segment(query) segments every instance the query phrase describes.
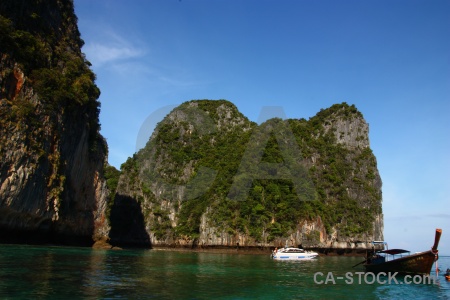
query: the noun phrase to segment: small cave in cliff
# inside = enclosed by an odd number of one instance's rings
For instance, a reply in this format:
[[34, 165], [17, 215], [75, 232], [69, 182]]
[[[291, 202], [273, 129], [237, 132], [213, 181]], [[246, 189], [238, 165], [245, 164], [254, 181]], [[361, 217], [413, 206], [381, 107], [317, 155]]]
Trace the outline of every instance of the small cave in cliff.
[[112, 206], [110, 214], [110, 223], [111, 229], [109, 235], [111, 245], [121, 247], [134, 247], [151, 248], [151, 240], [145, 228], [144, 216], [142, 212], [140, 204], [132, 197], [116, 194], [113, 206]]

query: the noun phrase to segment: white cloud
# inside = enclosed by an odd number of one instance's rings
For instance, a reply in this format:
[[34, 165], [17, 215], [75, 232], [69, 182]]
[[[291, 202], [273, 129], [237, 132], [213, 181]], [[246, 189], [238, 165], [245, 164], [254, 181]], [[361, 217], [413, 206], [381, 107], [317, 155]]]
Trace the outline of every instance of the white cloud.
[[142, 57], [146, 52], [143, 48], [128, 40], [112, 32], [105, 32], [98, 41], [88, 43], [83, 47], [83, 51], [86, 55], [94, 67], [100, 67], [107, 63], [109, 64], [134, 58]]

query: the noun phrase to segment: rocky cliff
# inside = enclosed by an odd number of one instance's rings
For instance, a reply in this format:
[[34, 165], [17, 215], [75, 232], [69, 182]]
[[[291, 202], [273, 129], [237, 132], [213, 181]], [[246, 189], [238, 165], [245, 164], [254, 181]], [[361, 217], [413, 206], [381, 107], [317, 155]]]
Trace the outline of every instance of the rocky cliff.
[[94, 82], [95, 77], [81, 51], [82, 42], [78, 28], [72, 0], [33, 1], [17, 0], [3, 0], [0, 5], [0, 241], [51, 242], [90, 245], [93, 241], [106, 237], [109, 229], [105, 216], [107, 193], [103, 172], [107, 149], [105, 141], [99, 134], [99, 91]]
[[306, 247], [324, 249], [364, 249], [370, 241], [383, 239], [381, 181], [374, 156], [369, 145], [368, 126], [360, 112], [353, 106], [342, 103], [323, 110], [310, 119], [272, 119], [258, 125], [248, 120], [228, 101], [197, 100], [184, 103], [175, 109], [158, 125], [146, 146], [123, 164], [120, 172], [105, 165], [107, 146], [99, 131], [99, 92], [89, 63], [81, 52], [82, 44], [71, 0], [30, 1], [22, 0], [2, 0], [0, 7], [0, 242], [47, 242], [89, 245], [97, 241], [108, 241], [113, 245], [203, 247], [265, 247], [300, 244]]
[[267, 247], [291, 244], [324, 249], [365, 249], [370, 241], [383, 239], [383, 221], [381, 205], [381, 181], [374, 156], [369, 145], [368, 126], [360, 112], [353, 106], [338, 104], [321, 111], [310, 119], [270, 120], [260, 125], [251, 122], [229, 101], [196, 100], [184, 103], [173, 111], [158, 125], [146, 146], [123, 164], [111, 214], [111, 242], [119, 244], [123, 243], [149, 246], [228, 247]]

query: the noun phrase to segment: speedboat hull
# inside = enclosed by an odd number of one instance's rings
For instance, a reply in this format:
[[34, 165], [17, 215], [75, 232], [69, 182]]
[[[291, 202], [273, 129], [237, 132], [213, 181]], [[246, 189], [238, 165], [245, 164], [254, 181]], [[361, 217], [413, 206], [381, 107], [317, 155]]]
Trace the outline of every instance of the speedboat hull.
[[281, 255], [275, 255], [274, 254], [273, 259], [278, 260], [309, 260], [314, 259], [318, 257], [318, 255], [285, 255], [279, 254]]
[[309, 260], [319, 257], [318, 253], [310, 251], [305, 251], [304, 249], [296, 248], [283, 248], [285, 249], [275, 250], [272, 254], [272, 258], [275, 260]]

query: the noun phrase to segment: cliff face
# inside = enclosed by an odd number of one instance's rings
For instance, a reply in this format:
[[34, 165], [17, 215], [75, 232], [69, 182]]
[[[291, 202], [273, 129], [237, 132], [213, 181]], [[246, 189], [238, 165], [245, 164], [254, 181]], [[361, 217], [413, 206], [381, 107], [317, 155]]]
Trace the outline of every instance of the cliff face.
[[49, 1], [27, 1], [8, 0], [0, 2], [0, 174], [0, 240], [5, 241], [58, 242], [90, 245], [95, 240], [106, 237], [109, 230], [105, 217], [107, 191], [103, 171], [107, 149], [105, 141], [99, 134], [98, 114], [100, 105], [98, 101], [99, 91], [94, 82], [95, 77], [81, 51], [82, 42], [78, 30], [72, 1], [53, 0]]
[[[239, 164], [239, 157], [243, 152], [248, 135], [254, 124], [237, 111], [236, 107], [227, 101], [193, 101], [184, 104], [174, 110], [157, 126], [146, 147], [130, 158], [122, 166], [122, 174], [119, 181], [114, 204], [111, 210], [111, 242], [119, 244], [148, 245], [191, 245], [194, 241], [191, 234], [198, 234], [199, 222], [206, 206], [216, 197], [213, 193], [212, 185], [229, 181], [228, 177]], [[219, 165], [223, 167], [223, 172], [216, 172]], [[234, 147], [234, 151], [227, 150]]]
[[[184, 103], [173, 111], [159, 124], [146, 146], [122, 165], [120, 178], [111, 215], [111, 240], [118, 244], [125, 243], [168, 246], [236, 247], [279, 246], [290, 244], [322, 248], [367, 248], [370, 241], [383, 239], [383, 220], [381, 206], [381, 181], [369, 143], [368, 126], [360, 112], [345, 103], [323, 110], [309, 120], [286, 120], [272, 119], [259, 126], [245, 118], [231, 102], [202, 100]], [[114, 211], [128, 212], [119, 216]]]
[[159, 124], [146, 146], [122, 165], [120, 178], [115, 182], [116, 170], [106, 168], [115, 189], [114, 202], [108, 202], [109, 193], [103, 173], [107, 149], [106, 143], [99, 133], [99, 91], [95, 84], [95, 77], [81, 51], [83, 42], [78, 31], [72, 0], [29, 1], [23, 0], [5, 0], [0, 3], [0, 241], [51, 242], [89, 245], [96, 241], [110, 239], [111, 244], [141, 246], [244, 246], [253, 247], [301, 244], [306, 247], [333, 248], [365, 248], [370, 241], [383, 239], [383, 219], [381, 207], [381, 181], [368, 138], [368, 126], [360, 112], [355, 107], [342, 103], [321, 111], [311, 119], [289, 120], [272, 119], [260, 125], [250, 122], [231, 102], [202, 100], [187, 102], [175, 109]]

